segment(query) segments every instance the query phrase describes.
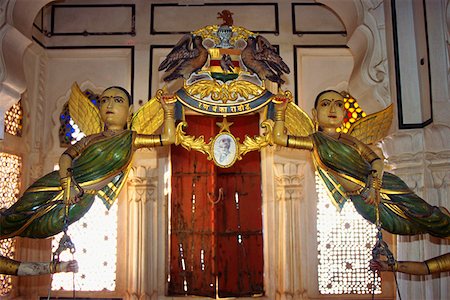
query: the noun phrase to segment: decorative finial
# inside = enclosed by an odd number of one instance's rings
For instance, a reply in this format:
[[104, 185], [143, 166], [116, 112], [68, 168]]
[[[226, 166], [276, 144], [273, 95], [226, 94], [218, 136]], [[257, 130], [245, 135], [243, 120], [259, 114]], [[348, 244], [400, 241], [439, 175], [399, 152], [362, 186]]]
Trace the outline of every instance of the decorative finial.
[[218, 16], [217, 19], [223, 19], [223, 24], [222, 22], [221, 26], [227, 25], [225, 26], [232, 26], [233, 24], [233, 19], [232, 17], [233, 13], [228, 10], [223, 10], [222, 12], [218, 12]]

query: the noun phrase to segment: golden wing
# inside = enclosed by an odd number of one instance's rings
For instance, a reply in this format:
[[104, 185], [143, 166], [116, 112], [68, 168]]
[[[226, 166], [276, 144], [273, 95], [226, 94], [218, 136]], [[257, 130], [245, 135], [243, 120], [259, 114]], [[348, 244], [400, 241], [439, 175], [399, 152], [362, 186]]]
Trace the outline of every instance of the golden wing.
[[349, 128], [348, 133], [349, 134], [354, 137], [366, 144], [372, 144], [378, 141], [387, 136], [389, 130], [392, 123], [393, 117], [393, 106], [392, 104], [381, 111], [367, 116], [358, 120]]
[[290, 102], [287, 106], [285, 114], [285, 125], [287, 129], [289, 134], [297, 136], [308, 136], [314, 132], [314, 128], [313, 123], [311, 119], [302, 109], [292, 102]]
[[78, 126], [83, 133], [87, 135], [95, 134], [100, 132], [103, 130], [104, 126], [100, 116], [100, 113], [98, 109], [79, 88], [78, 84], [74, 82], [71, 89], [71, 94], [69, 100], [69, 112], [71, 117]]
[[135, 131], [140, 134], [151, 134], [155, 132], [163, 123], [164, 117], [164, 112], [160, 101], [162, 93], [162, 90], [158, 90], [155, 97], [151, 99], [136, 112], [133, 117], [131, 123], [131, 130]]

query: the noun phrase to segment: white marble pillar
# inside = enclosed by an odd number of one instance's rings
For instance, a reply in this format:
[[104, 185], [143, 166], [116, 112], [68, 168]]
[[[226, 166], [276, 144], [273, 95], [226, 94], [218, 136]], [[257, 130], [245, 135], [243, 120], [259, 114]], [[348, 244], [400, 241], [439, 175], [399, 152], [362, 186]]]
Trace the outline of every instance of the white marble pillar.
[[127, 275], [126, 286], [126, 298], [136, 300], [146, 300], [153, 299], [152, 295], [156, 292], [157, 282], [157, 273], [152, 270], [157, 265], [155, 260], [156, 256], [152, 246], [159, 241], [155, 235], [157, 228], [155, 225], [157, 218], [157, 204], [158, 178], [155, 155], [156, 151], [150, 150], [142, 150], [136, 155], [133, 167], [128, 178], [127, 191], [127, 219], [126, 223], [127, 231], [126, 239], [126, 271]]
[[285, 300], [293, 300], [308, 299], [307, 288], [307, 280], [305, 274], [307, 269], [308, 253], [306, 245], [309, 238], [306, 233], [309, 227], [306, 216], [308, 213], [304, 202], [305, 196], [305, 172], [307, 165], [304, 159], [303, 151], [294, 150], [278, 147], [265, 148], [262, 152], [263, 198], [263, 220], [264, 242], [265, 286], [266, 295], [268, 299]]
[[[450, 127], [432, 125], [424, 129], [402, 131], [388, 138], [383, 145], [389, 157], [388, 161], [392, 168], [392, 172], [401, 177], [412, 190], [432, 205], [450, 208], [450, 151], [445, 149], [445, 144], [447, 146]], [[440, 275], [416, 276], [397, 274], [400, 292], [403, 299], [448, 299], [450, 295], [450, 279], [445, 273]], [[423, 261], [442, 254], [450, 252], [450, 242], [425, 234], [416, 236], [399, 236], [397, 240], [397, 260]]]

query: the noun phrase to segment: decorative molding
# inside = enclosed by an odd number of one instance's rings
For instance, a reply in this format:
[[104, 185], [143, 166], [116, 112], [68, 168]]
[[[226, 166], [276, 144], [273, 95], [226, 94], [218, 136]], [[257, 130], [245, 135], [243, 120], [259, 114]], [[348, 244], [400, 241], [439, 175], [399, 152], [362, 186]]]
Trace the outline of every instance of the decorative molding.
[[37, 19], [39, 16], [39, 24], [35, 24], [37, 23], [33, 22], [33, 27], [37, 29], [40, 33], [44, 33], [44, 28], [43, 21], [44, 23], [43, 14], [43, 9], [41, 9], [38, 14]]
[[[339, 21], [344, 28], [344, 30], [323, 30], [325, 31], [317, 30], [301, 30], [296, 27], [296, 8], [297, 6], [301, 7], [306, 10], [311, 7], [318, 8], [322, 8], [325, 10], [330, 10], [326, 5], [319, 3], [291, 3], [292, 19], [292, 33], [298, 35], [315, 34], [324, 35], [322, 34], [331, 35], [336, 34], [346, 36], [347, 32], [344, 25], [337, 15], [335, 15], [338, 23]], [[320, 24], [321, 22], [319, 17], [317, 23]], [[311, 24], [310, 27], [315, 27], [315, 24]]]
[[[37, 0], [32, 3], [24, 0], [6, 1], [1, 1], [0, 12], [0, 100], [0, 131], [0, 139], [3, 139], [4, 131], [4, 113], [10, 106], [18, 101], [26, 88], [26, 81], [23, 66], [23, 56], [27, 48], [31, 43], [31, 30], [34, 16], [36, 16], [38, 10], [51, 0]], [[14, 13], [14, 11], [20, 11], [21, 13]]]
[[30, 168], [24, 174], [26, 186], [34, 182], [44, 174], [44, 155], [42, 152], [42, 140], [46, 138], [42, 133], [43, 124], [45, 100], [45, 87], [47, 67], [47, 57], [39, 47], [35, 46], [31, 46], [29, 49], [33, 54], [37, 63], [38, 67], [37, 73], [38, 79], [33, 82], [32, 86], [29, 86], [22, 101], [24, 109], [24, 116], [29, 121], [24, 123], [24, 134], [23, 138], [25, 143], [25, 150], [27, 154], [24, 159]]
[[7, 16], [6, 18], [7, 8], [9, 4], [10, 0], [0, 1], [0, 28], [1, 28], [6, 24]]
[[0, 139], [3, 139], [4, 133], [4, 114], [10, 107], [20, 99], [21, 95], [26, 90], [26, 82], [23, 70], [23, 55], [26, 49], [31, 42], [15, 28], [6, 23], [4, 23], [0, 29], [0, 99], [2, 99], [0, 102]]
[[141, 202], [145, 204], [148, 202], [156, 202], [157, 198], [157, 187], [158, 177], [145, 178], [139, 177], [129, 177], [127, 182], [128, 186], [128, 201]]
[[355, 61], [354, 69], [349, 81], [349, 91], [352, 95], [356, 95], [358, 99], [362, 99], [367, 111], [372, 112], [377, 111], [387, 106], [391, 103], [390, 95], [388, 69], [386, 53], [386, 42], [384, 11], [384, 5], [382, 1], [378, 0], [373, 2], [365, 1], [361, 1], [361, 22], [355, 29], [349, 39], [347, 44], [354, 55]]
[[[298, 66], [298, 62], [300, 59], [298, 54], [297, 56], [298, 50], [299, 49], [347, 49], [349, 48], [345, 45], [293, 45], [293, 51], [294, 55], [293, 60], [294, 85], [294, 92], [293, 94], [295, 99], [300, 99], [299, 90], [300, 90], [298, 76], [299, 78]], [[296, 100], [295, 100], [297, 105], [301, 104]]]
[[303, 198], [304, 184], [304, 178], [303, 169], [305, 164], [296, 160], [291, 160], [291, 161], [280, 163], [275, 163], [274, 168], [276, 191], [276, 199], [279, 201], [298, 201]]
[[[447, 163], [445, 166], [439, 167], [430, 166], [431, 174], [431, 187], [437, 189], [444, 191], [447, 190], [450, 186], [450, 163]], [[447, 203], [446, 207], [448, 207], [449, 203]]]
[[[117, 35], [129, 35], [134, 36], [136, 33], [135, 21], [136, 9], [134, 4], [84, 4], [82, 5], [52, 5], [51, 14], [51, 28], [48, 37], [55, 36], [72, 36], [77, 35], [82, 36], [97, 35], [108, 35], [112, 36]], [[106, 8], [128, 8], [131, 10], [130, 27], [129, 31], [106, 31], [98, 32], [92, 31], [90, 32], [85, 29], [82, 31], [74, 32], [57, 32], [55, 21], [57, 10], [70, 9], [78, 9], [80, 8], [87, 8], [91, 9]], [[108, 22], [111, 20], [108, 18], [96, 18], [96, 20], [105, 20], [109, 23], [115, 23], [113, 22]], [[77, 24], [84, 27], [86, 29], [87, 24]], [[76, 15], [76, 13], [72, 13], [72, 15]]]
[[447, 58], [447, 82], [449, 87], [450, 85], [450, 63], [449, 65], [450, 59], [450, 1], [442, 1], [447, 3], [443, 4], [447, 7], [442, 12], [443, 15], [442, 18], [444, 21], [445, 26], [446, 24], [445, 37]]
[[128, 176], [127, 184], [128, 188], [128, 201], [141, 202], [141, 201], [145, 204], [148, 202], [156, 203], [158, 196], [158, 172], [156, 160], [157, 160], [157, 152], [153, 149], [141, 149], [135, 155], [132, 167]]
[[41, 127], [43, 124], [44, 111], [44, 107], [46, 99], [45, 94], [46, 83], [47, 65], [48, 60], [45, 54], [38, 56], [39, 64], [39, 79], [37, 83], [37, 97], [33, 109], [36, 113], [34, 114], [35, 118], [34, 127], [34, 132], [32, 136], [33, 143], [32, 148], [39, 151], [41, 148], [41, 143], [42, 135]]
[[424, 129], [404, 130], [398, 131], [384, 139], [382, 143], [382, 147], [386, 157], [388, 157], [390, 161], [395, 157], [401, 155], [415, 155], [419, 153], [418, 155], [425, 155], [425, 153], [439, 153], [447, 151], [449, 149], [450, 141], [450, 126], [442, 124], [433, 124]]
[[276, 156], [274, 164], [273, 171], [276, 199], [274, 210], [275, 214], [273, 215], [274, 221], [273, 225], [276, 229], [276, 238], [272, 241], [275, 245], [276, 249], [275, 253], [271, 253], [274, 257], [273, 263], [276, 274], [272, 280], [276, 280], [276, 299], [307, 299], [307, 292], [303, 286], [302, 257], [300, 253], [304, 239], [302, 235], [301, 223], [303, 219], [300, 217], [303, 204], [301, 200], [304, 198], [304, 183], [305, 179], [304, 168], [306, 164], [299, 159]]
[[421, 130], [414, 130], [402, 131], [390, 136], [383, 141], [383, 148], [385, 153], [388, 152], [388, 164], [392, 171], [398, 175], [415, 191], [420, 192], [424, 189], [431, 188], [439, 189], [447, 187], [450, 179], [450, 150], [445, 148], [448, 143], [450, 127], [442, 125], [440, 126], [433, 125]]
[[[227, 9], [233, 11], [233, 7], [238, 7], [239, 9], [244, 6], [248, 6], [256, 8], [267, 7], [273, 7], [274, 14], [273, 18], [274, 18], [275, 29], [271, 30], [266, 29], [262, 30], [257, 28], [253, 28], [249, 29], [260, 34], [273, 34], [278, 35], [280, 26], [279, 23], [278, 3], [256, 2], [216, 2], [212, 3], [203, 3], [199, 5], [188, 5], [172, 3], [156, 4], [151, 4], [150, 18], [151, 22], [150, 27], [150, 35], [163, 35], [182, 34], [191, 33], [189, 32], [195, 30], [200, 27], [200, 24], [195, 25], [194, 24], [190, 31], [189, 28], [185, 28], [178, 30], [159, 30], [155, 29], [155, 21], [157, 22], [155, 15], [155, 9], [159, 8], [173, 10], [174, 8], [178, 8], [183, 7], [187, 9], [193, 9], [198, 10], [205, 7], [223, 7], [223, 9]], [[247, 26], [244, 24], [240, 23], [237, 25], [249, 28], [252, 26]], [[200, 18], [205, 22], [205, 15]], [[199, 11], [198, 18], [202, 15]], [[266, 24], [270, 24], [273, 22], [266, 22]], [[212, 20], [216, 21], [215, 16]], [[266, 16], [263, 18], [268, 19], [268, 17]], [[191, 15], [192, 18], [196, 15]]]
[[151, 99], [153, 96], [152, 91], [152, 87], [153, 75], [158, 76], [158, 72], [156, 69], [156, 74], [153, 74], [153, 72], [152, 68], [153, 68], [155, 63], [159, 66], [159, 62], [155, 62], [154, 56], [154, 50], [157, 49], [167, 49], [167, 53], [168, 53], [173, 49], [174, 45], [152, 45], [154, 44], [150, 45], [149, 58], [149, 74], [148, 93], [148, 99]]

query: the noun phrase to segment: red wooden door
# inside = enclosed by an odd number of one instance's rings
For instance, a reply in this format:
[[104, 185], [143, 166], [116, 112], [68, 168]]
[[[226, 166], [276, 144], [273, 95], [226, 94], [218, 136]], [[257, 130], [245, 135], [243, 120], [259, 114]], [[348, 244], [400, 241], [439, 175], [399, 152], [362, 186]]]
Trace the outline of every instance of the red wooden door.
[[[213, 205], [208, 199], [207, 194], [214, 190], [215, 171], [214, 164], [206, 159], [205, 155], [196, 151], [188, 151], [180, 146], [172, 146], [171, 152], [172, 172], [172, 178], [170, 242], [170, 264], [169, 295], [195, 295], [215, 297], [216, 291], [216, 279], [214, 265], [214, 226]], [[207, 139], [214, 134], [213, 119], [197, 117], [189, 121], [188, 134], [197, 136], [204, 135]]]
[[[263, 293], [263, 251], [262, 228], [262, 211], [260, 157], [260, 153], [253, 151], [244, 156], [242, 160], [237, 162], [230, 168], [217, 168], [217, 186], [224, 189], [224, 199], [216, 205], [216, 216], [215, 220], [217, 236], [217, 249], [218, 253], [216, 262], [218, 271], [218, 280], [219, 286], [218, 293], [219, 297], [250, 296]], [[241, 143], [246, 135], [253, 136], [259, 133], [258, 123], [259, 115], [253, 115], [228, 120], [234, 123], [231, 128], [233, 135], [240, 138]]]
[[[171, 154], [172, 166], [171, 227], [169, 295], [198, 295], [216, 298], [216, 290], [219, 297], [256, 295], [263, 293], [263, 249], [262, 232], [260, 152], [252, 152], [244, 156], [243, 160], [237, 162], [230, 168], [224, 169], [216, 167], [212, 161], [208, 161], [205, 155], [195, 151], [188, 151], [181, 147], [173, 146]], [[196, 136], [204, 135], [206, 141], [217, 134], [219, 129], [215, 124], [223, 119], [200, 116], [188, 116], [187, 134]], [[232, 118], [227, 121], [235, 123], [230, 128], [232, 133], [243, 141], [245, 134], [252, 135], [258, 134], [258, 115]], [[223, 199], [218, 197], [220, 187], [223, 192]]]

